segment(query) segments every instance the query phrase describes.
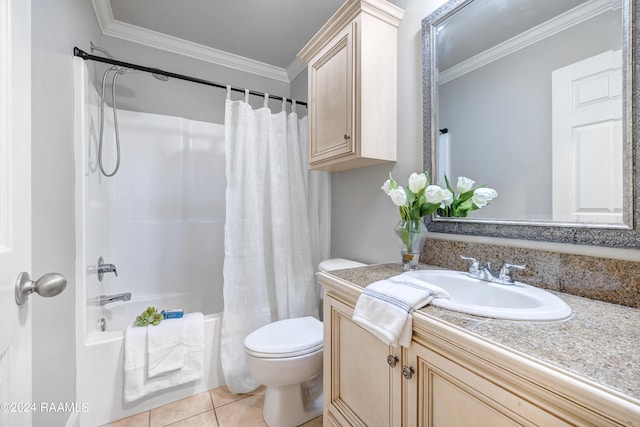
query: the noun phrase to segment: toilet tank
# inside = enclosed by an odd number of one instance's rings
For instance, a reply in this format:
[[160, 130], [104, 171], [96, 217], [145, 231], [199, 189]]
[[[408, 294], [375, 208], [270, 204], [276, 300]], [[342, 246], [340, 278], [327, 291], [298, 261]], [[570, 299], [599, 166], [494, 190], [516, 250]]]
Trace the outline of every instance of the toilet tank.
[[320, 272], [353, 268], [366, 266], [368, 264], [361, 263], [356, 261], [340, 258], [333, 258], [335, 259], [330, 259], [320, 262], [318, 269]]

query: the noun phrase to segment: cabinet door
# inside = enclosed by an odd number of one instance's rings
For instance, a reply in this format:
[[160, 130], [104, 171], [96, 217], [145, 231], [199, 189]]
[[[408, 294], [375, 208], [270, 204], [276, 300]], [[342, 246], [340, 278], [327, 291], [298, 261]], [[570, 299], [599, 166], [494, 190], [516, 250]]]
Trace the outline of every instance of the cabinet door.
[[391, 427], [400, 425], [401, 420], [400, 383], [401, 377], [399, 360], [394, 368], [388, 361], [388, 356], [400, 358], [399, 350], [386, 345], [370, 333], [352, 321], [353, 307], [325, 295], [324, 401], [325, 405], [325, 421], [326, 425], [346, 426]]
[[445, 352], [438, 352], [413, 342], [408, 351], [408, 361], [414, 367], [415, 375], [411, 381], [416, 381], [407, 390], [406, 408], [409, 426], [452, 427], [485, 426], [499, 427], [516, 426], [567, 426], [572, 425], [547, 412], [543, 407], [534, 405], [535, 399], [530, 399], [526, 393], [507, 389], [501, 386], [503, 382], [483, 375], [471, 367], [466, 367]]
[[313, 164], [357, 153], [353, 132], [354, 114], [354, 44], [356, 28], [356, 23], [352, 22], [325, 47], [310, 63], [309, 91], [310, 95], [310, 139], [309, 162]]

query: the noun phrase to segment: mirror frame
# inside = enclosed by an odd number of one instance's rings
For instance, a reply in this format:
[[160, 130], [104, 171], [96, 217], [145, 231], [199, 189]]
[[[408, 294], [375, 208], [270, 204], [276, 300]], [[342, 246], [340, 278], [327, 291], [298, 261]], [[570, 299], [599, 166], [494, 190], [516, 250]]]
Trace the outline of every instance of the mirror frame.
[[[623, 52], [623, 82], [629, 89], [623, 93], [623, 135], [632, 142], [623, 148], [624, 158], [631, 158], [631, 172], [625, 173], [623, 185], [632, 189], [632, 201], [624, 205], [625, 224], [618, 225], [585, 223], [538, 222], [519, 220], [500, 220], [441, 218], [434, 215], [424, 218], [428, 230], [434, 232], [506, 238], [613, 247], [640, 248], [640, 143], [640, 60], [640, 6], [633, 7], [634, 0], [622, 0]], [[435, 156], [432, 156], [437, 138], [434, 71], [435, 57], [435, 29], [446, 19], [474, 1], [482, 0], [450, 0], [422, 20], [423, 92], [423, 165], [425, 170], [431, 171], [431, 182], [435, 180]]]

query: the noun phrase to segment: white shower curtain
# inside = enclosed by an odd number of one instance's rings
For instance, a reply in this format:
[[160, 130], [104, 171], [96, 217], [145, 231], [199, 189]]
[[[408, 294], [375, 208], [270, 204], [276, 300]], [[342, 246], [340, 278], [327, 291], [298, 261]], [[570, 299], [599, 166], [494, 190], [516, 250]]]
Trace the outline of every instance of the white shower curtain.
[[[248, 92], [244, 101], [230, 101], [228, 92], [225, 113], [225, 147], [227, 176], [224, 273], [224, 307], [222, 327], [221, 360], [227, 386], [233, 393], [248, 392], [260, 386], [248, 372], [243, 342], [245, 337], [257, 328], [277, 320], [318, 314], [318, 304], [314, 273], [317, 256], [328, 256], [328, 217], [318, 220], [318, 212], [327, 212], [329, 179], [327, 173], [308, 176], [305, 151], [301, 150], [307, 139], [306, 119], [298, 120], [297, 114], [283, 111], [273, 115], [267, 106], [254, 111], [248, 103]], [[323, 241], [325, 248], [319, 249], [318, 240]]]

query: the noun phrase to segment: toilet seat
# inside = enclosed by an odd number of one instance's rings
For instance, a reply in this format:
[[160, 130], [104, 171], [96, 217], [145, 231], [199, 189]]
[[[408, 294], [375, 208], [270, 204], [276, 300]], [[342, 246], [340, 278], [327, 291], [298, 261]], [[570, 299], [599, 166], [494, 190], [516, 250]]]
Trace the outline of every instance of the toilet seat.
[[274, 359], [300, 356], [312, 353], [323, 349], [323, 324], [312, 316], [281, 320], [264, 326], [258, 329], [247, 336], [244, 341], [245, 350], [248, 355], [261, 358], [270, 358]]

